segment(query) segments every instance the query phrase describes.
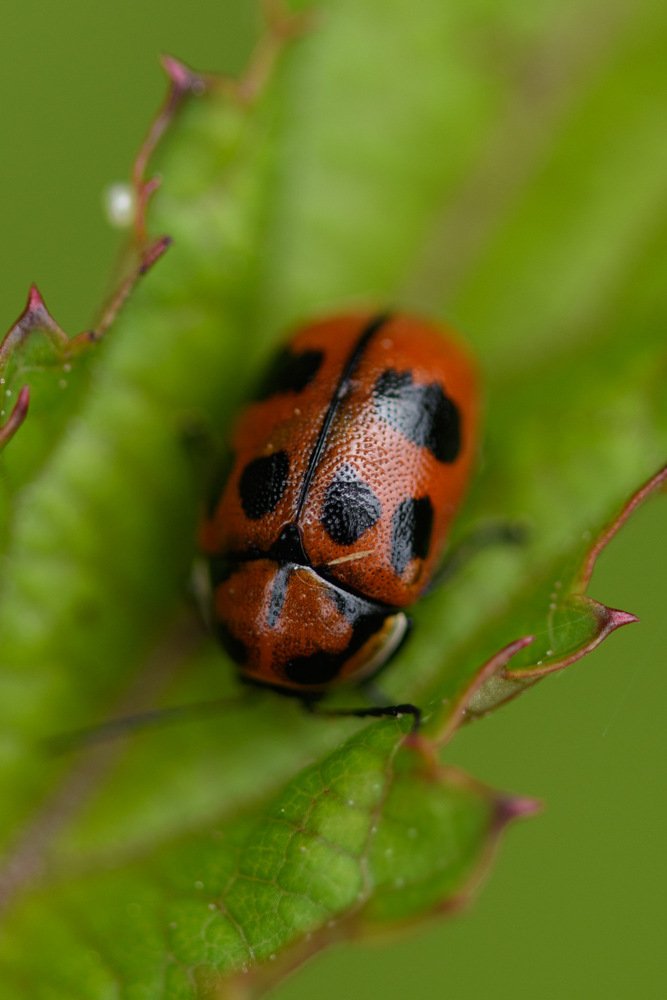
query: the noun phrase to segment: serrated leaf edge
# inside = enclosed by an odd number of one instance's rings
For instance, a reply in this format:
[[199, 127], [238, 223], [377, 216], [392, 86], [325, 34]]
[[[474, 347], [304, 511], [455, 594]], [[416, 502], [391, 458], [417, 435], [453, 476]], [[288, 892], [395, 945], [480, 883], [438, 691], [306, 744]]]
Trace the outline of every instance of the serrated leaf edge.
[[591, 547], [583, 563], [574, 587], [567, 597], [578, 597], [586, 603], [599, 622], [599, 631], [591, 641], [565, 657], [523, 668], [505, 669], [504, 676], [510, 680], [535, 679], [565, 668], [585, 656], [599, 645], [612, 632], [625, 625], [639, 622], [639, 618], [631, 613], [609, 607], [585, 596], [584, 592], [589, 584], [598, 556], [614, 537], [633, 512], [647, 497], [667, 483], [667, 464], [633, 494], [611, 521], [601, 531]]
[[30, 390], [28, 385], [23, 385], [19, 392], [17, 400], [8, 419], [0, 428], [0, 453], [14, 436], [24, 421], [28, 413], [30, 397]]
[[[381, 942], [409, 928], [440, 917], [453, 915], [467, 907], [477, 894], [490, 870], [502, 835], [509, 824], [515, 820], [531, 817], [542, 810], [542, 802], [532, 798], [498, 793], [463, 771], [450, 765], [439, 765], [433, 770], [429, 761], [425, 761], [429, 780], [463, 786], [489, 798], [493, 811], [485, 848], [465, 884], [450, 898], [437, 904], [418, 916], [395, 921], [381, 927], [364, 923], [363, 907], [335, 921], [287, 948], [270, 963], [266, 962], [225, 979], [220, 979], [209, 995], [214, 1000], [255, 1000], [263, 996], [288, 974], [318, 952], [331, 945], [357, 941]], [[414, 739], [407, 735], [401, 745], [409, 748]]]
[[479, 691], [486, 681], [500, 673], [513, 656], [533, 642], [535, 637], [530, 634], [514, 641], [502, 648], [484, 663], [461, 692], [450, 709], [448, 720], [444, 728], [433, 739], [425, 737], [418, 733], [406, 739], [421, 748], [424, 753], [432, 753], [434, 749], [442, 746], [450, 740], [466, 719], [466, 712], [467, 706], [475, 694]]

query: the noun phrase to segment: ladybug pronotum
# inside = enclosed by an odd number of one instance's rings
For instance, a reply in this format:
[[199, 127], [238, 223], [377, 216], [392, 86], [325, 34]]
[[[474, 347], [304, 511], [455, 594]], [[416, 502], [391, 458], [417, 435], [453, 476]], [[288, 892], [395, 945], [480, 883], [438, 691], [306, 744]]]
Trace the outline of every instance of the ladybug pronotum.
[[336, 683], [366, 680], [391, 658], [407, 634], [409, 621], [404, 609], [414, 603], [429, 583], [441, 557], [448, 529], [466, 488], [474, 455], [477, 409], [476, 375], [468, 354], [451, 332], [408, 315], [354, 315], [325, 319], [302, 328], [272, 362], [253, 399], [240, 414], [232, 439], [233, 466], [201, 538], [210, 562], [214, 624], [221, 641], [245, 679], [313, 699]]

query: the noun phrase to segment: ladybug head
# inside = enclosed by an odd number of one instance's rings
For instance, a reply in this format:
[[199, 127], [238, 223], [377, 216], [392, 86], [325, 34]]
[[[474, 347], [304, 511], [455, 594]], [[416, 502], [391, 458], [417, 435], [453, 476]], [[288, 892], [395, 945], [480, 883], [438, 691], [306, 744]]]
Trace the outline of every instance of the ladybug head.
[[408, 619], [404, 613], [343, 590], [309, 567], [290, 563], [281, 564], [266, 557], [235, 563], [223, 580], [217, 582], [214, 593], [214, 617], [221, 642], [245, 676], [270, 685], [309, 691], [321, 691], [336, 683], [361, 680], [372, 675], [396, 652], [408, 632]]

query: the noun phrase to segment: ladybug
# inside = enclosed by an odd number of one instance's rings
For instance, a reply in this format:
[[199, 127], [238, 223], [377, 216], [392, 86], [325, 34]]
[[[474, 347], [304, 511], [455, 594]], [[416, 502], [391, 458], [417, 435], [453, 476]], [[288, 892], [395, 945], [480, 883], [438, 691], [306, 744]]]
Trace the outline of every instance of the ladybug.
[[[405, 611], [425, 591], [439, 563], [449, 527], [465, 491], [474, 457], [478, 401], [476, 372], [468, 353], [451, 332], [412, 316], [353, 314], [324, 319], [301, 329], [277, 355], [238, 420], [232, 437], [233, 461], [228, 478], [202, 530], [202, 543], [210, 565], [213, 624], [222, 644], [238, 666], [242, 679], [297, 695], [308, 705], [338, 683], [365, 681], [386, 664], [407, 636], [410, 623]], [[353, 714], [388, 714], [394, 709], [376, 709]]]

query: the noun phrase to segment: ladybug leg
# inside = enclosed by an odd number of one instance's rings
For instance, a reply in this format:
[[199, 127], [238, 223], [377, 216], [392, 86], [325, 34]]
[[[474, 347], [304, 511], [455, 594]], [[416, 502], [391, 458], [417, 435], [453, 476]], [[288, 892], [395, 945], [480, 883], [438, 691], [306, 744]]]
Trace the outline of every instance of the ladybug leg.
[[391, 706], [378, 706], [356, 709], [322, 709], [315, 700], [304, 700], [303, 704], [307, 711], [318, 716], [337, 717], [383, 717], [400, 718], [404, 715], [411, 714], [414, 720], [411, 732], [416, 733], [420, 728], [422, 712], [418, 707], [409, 703]]
[[523, 523], [507, 521], [499, 521], [486, 524], [474, 530], [448, 553], [421, 596], [427, 595], [447, 582], [476, 556], [480, 552], [491, 546], [500, 545], [516, 545], [525, 544], [529, 533]]

